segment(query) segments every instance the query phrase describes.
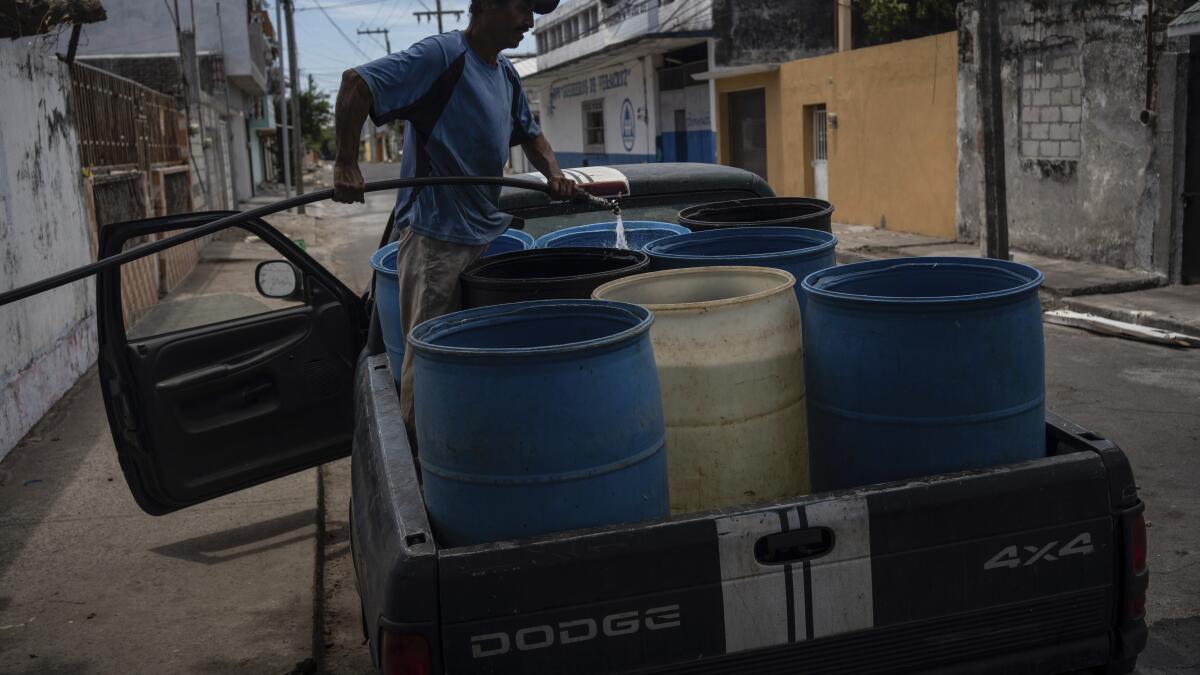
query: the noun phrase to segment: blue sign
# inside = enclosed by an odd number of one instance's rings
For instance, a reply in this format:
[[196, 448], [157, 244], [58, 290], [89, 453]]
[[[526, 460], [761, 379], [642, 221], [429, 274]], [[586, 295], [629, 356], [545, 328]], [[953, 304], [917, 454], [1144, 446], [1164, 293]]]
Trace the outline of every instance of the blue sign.
[[630, 99], [626, 98], [623, 102], [620, 119], [623, 144], [627, 152], [633, 150], [636, 135], [636, 128], [634, 112]]

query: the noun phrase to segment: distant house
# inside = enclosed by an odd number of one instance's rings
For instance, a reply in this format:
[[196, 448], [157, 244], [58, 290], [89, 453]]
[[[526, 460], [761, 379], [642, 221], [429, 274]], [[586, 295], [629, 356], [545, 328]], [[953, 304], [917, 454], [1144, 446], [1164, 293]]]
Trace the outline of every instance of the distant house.
[[[195, 20], [195, 46], [202, 99], [191, 118], [193, 150], [199, 169], [198, 178], [204, 182], [210, 208], [233, 208], [239, 200], [248, 199], [262, 181], [273, 178], [278, 165], [274, 140], [276, 129], [271, 93], [278, 87], [277, 48], [273, 29], [262, 0], [236, 1], [198, 0], [181, 6], [180, 25], [186, 30], [191, 27], [193, 4]], [[108, 20], [83, 27], [76, 59], [175, 96], [182, 109], [186, 96], [172, 4], [139, 0], [104, 0]], [[59, 51], [66, 52], [64, 34]], [[208, 190], [210, 179], [215, 189]]]

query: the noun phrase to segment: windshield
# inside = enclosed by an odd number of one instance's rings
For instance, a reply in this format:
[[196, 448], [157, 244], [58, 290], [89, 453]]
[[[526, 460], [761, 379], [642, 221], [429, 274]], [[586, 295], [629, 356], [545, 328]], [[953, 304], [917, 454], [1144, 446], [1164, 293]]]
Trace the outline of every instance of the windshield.
[[[691, 206], [733, 199], [759, 196], [743, 191], [723, 191], [686, 194], [663, 195], [644, 199], [653, 203], [647, 203], [642, 200], [630, 199], [628, 204], [622, 204], [622, 217], [625, 222], [641, 220], [657, 221], [678, 224], [678, 211]], [[606, 211], [591, 211], [582, 213], [560, 214], [525, 219], [524, 232], [536, 238], [548, 233], [569, 227], [588, 224], [614, 221], [613, 213]]]

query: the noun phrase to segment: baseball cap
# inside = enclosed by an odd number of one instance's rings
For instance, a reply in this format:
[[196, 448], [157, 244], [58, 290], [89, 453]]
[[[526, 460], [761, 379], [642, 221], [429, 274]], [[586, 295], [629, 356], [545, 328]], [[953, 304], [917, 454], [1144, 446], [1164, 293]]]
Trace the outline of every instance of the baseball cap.
[[535, 0], [533, 4], [533, 11], [539, 14], [547, 14], [554, 10], [559, 5], [559, 0]]

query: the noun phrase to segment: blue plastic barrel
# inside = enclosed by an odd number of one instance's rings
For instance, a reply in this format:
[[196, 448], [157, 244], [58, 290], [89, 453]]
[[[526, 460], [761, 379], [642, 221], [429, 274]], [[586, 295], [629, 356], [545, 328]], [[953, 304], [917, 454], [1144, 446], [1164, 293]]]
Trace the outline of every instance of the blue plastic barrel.
[[[829, 233], [811, 229], [788, 227], [743, 227], [711, 230], [678, 235], [657, 240], [647, 245], [643, 252], [650, 254], [652, 269], [659, 270], [711, 266], [757, 266], [781, 269], [802, 280], [809, 274], [835, 265], [836, 237]], [[802, 289], [797, 285], [796, 292], [802, 312], [806, 303]]]
[[520, 230], [508, 229], [491, 243], [480, 257], [484, 257], [534, 248], [535, 240], [532, 236]]
[[667, 468], [660, 391], [650, 339], [651, 312], [633, 304], [591, 300], [544, 300], [492, 306], [456, 312], [418, 325], [413, 329], [415, 414], [425, 501], [440, 544], [458, 546], [666, 516], [668, 512]]
[[[602, 222], [566, 228], [546, 234], [537, 239], [536, 248], [581, 247], [601, 247], [614, 248], [616, 243], [616, 222]], [[691, 232], [688, 228], [670, 223], [654, 221], [625, 221], [623, 225], [628, 246], [632, 250], [641, 250], [651, 242], [666, 237]]]
[[809, 275], [802, 284], [809, 301], [803, 319], [811, 471], [813, 491], [833, 490], [1034, 459], [1045, 455], [1045, 397], [1043, 327], [1038, 290], [1044, 278], [1038, 270], [1018, 263], [986, 259], [937, 257], [871, 261], [826, 269]]
[[390, 368], [395, 382], [400, 383], [402, 365], [405, 349], [405, 337], [400, 319], [398, 275], [397, 268], [398, 242], [393, 242], [376, 251], [371, 257], [370, 264], [375, 271], [374, 292], [375, 307], [379, 318]]

